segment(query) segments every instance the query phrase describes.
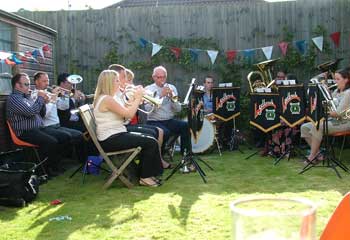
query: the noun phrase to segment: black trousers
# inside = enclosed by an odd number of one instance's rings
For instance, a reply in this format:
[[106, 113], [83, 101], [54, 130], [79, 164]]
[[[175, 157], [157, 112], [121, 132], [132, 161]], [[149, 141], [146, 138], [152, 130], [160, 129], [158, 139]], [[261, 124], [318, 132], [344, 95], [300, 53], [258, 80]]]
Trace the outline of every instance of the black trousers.
[[60, 152], [61, 153], [63, 149], [63, 145], [59, 143], [59, 141], [56, 137], [51, 135], [45, 128], [36, 128], [38, 129], [33, 129], [23, 132], [21, 136], [19, 136], [20, 139], [35, 145], [39, 146], [39, 151], [41, 156], [48, 157], [48, 161], [44, 164], [48, 167], [52, 167], [50, 168], [57, 166], [57, 163], [58, 165], [61, 158]]
[[139, 133], [129, 132], [124, 132], [126, 133], [121, 133], [110, 136], [109, 138], [103, 141], [99, 141], [103, 149], [108, 152], [115, 151], [123, 150], [140, 146], [142, 149], [140, 153], [140, 178], [146, 178], [162, 174], [163, 169], [162, 169], [158, 143], [156, 139], [147, 135]]
[[128, 132], [136, 132], [152, 136], [153, 137], [156, 139], [158, 139], [159, 133], [157, 127], [152, 125], [142, 124], [137, 124], [135, 125], [127, 125], [126, 127]]

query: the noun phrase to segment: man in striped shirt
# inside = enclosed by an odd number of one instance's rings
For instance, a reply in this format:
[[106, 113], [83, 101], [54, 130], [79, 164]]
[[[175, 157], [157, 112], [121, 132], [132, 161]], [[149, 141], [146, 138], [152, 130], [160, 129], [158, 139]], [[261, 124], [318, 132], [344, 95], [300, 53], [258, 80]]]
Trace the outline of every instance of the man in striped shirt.
[[11, 81], [13, 91], [7, 100], [7, 106], [6, 110], [7, 114], [7, 119], [19, 139], [39, 146], [40, 153], [44, 156], [48, 156], [48, 160], [45, 166], [47, 169], [47, 173], [52, 176], [56, 176], [58, 174], [53, 169], [57, 164], [59, 159], [58, 154], [60, 150], [57, 139], [47, 133], [43, 125], [43, 117], [46, 112], [45, 104], [50, 100], [47, 94], [39, 91], [36, 101], [33, 100], [30, 95], [30, 81], [28, 75], [24, 73], [14, 75]]

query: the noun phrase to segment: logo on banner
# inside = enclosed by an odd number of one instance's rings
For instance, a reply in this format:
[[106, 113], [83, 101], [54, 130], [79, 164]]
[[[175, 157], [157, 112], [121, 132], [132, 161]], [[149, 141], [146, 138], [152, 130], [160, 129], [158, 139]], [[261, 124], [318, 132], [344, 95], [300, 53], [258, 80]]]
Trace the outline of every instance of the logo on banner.
[[[217, 111], [222, 108], [225, 103], [226, 103], [226, 107], [227, 111], [234, 111], [235, 109], [236, 97], [232, 94], [228, 94], [224, 93], [222, 98], [218, 99], [217, 97], [216, 100], [216, 111]], [[232, 98], [232, 101], [228, 101], [231, 100]]]
[[[284, 114], [287, 109], [289, 102], [290, 104], [290, 110], [292, 114], [300, 114], [300, 102], [301, 100], [299, 96], [298, 96], [295, 91], [292, 95], [289, 91], [286, 98], [282, 97], [282, 109]], [[292, 103], [290, 102], [294, 100], [295, 100], [299, 101], [296, 103]]]
[[[258, 107], [256, 102], [255, 104], [254, 107], [254, 116], [255, 120], [259, 115], [260, 117], [265, 109], [266, 109], [266, 112], [265, 116], [267, 120], [274, 120], [276, 116], [276, 115], [275, 111], [277, 107], [273, 100], [269, 101], [265, 101], [265, 99], [262, 99], [262, 102]], [[275, 109], [267, 109], [269, 107], [273, 107]]]
[[290, 103], [290, 111], [292, 115], [299, 115], [301, 110], [300, 103], [301, 102], [298, 102], [294, 103]]
[[267, 120], [272, 121], [274, 120], [276, 116], [275, 109], [266, 109], [265, 114], [266, 121]]

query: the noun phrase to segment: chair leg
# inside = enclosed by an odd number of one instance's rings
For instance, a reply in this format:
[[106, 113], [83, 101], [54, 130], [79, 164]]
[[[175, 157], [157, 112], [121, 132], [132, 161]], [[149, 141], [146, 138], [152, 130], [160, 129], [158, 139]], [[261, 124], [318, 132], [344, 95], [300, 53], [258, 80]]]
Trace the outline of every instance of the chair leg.
[[[34, 152], [36, 159], [37, 163], [40, 163], [41, 161], [39, 153], [37, 149], [36, 148], [32, 148]], [[43, 175], [48, 175], [46, 171], [44, 166], [43, 165], [42, 163], [40, 166], [43, 173]]]
[[342, 146], [341, 147], [338, 159], [339, 162], [341, 162], [341, 157], [343, 149], [345, 144], [346, 136], [343, 136]]

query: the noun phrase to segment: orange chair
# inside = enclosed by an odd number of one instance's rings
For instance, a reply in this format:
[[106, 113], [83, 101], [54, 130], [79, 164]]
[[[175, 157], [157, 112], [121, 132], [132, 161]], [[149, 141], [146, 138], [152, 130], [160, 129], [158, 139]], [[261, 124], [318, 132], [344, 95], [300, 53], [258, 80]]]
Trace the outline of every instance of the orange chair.
[[[342, 144], [342, 146], [341, 146], [338, 158], [338, 161], [341, 162], [341, 156], [344, 148], [345, 142], [347, 136], [350, 136], [350, 131], [345, 131], [341, 132], [337, 132], [329, 134], [329, 136], [334, 137], [343, 137]], [[333, 147], [333, 143], [331, 146]]]
[[344, 196], [344, 197], [339, 204], [333, 213], [326, 226], [320, 238], [320, 240], [348, 240], [350, 236], [350, 192]]
[[[6, 121], [10, 134], [12, 140], [15, 145], [19, 147], [24, 148], [32, 149], [35, 155], [36, 160], [38, 164], [41, 162], [40, 156], [38, 150], [39, 146], [26, 142], [22, 140], [17, 137], [9, 122], [10, 121]], [[44, 175], [46, 172], [44, 168], [41, 163], [41, 167]]]

